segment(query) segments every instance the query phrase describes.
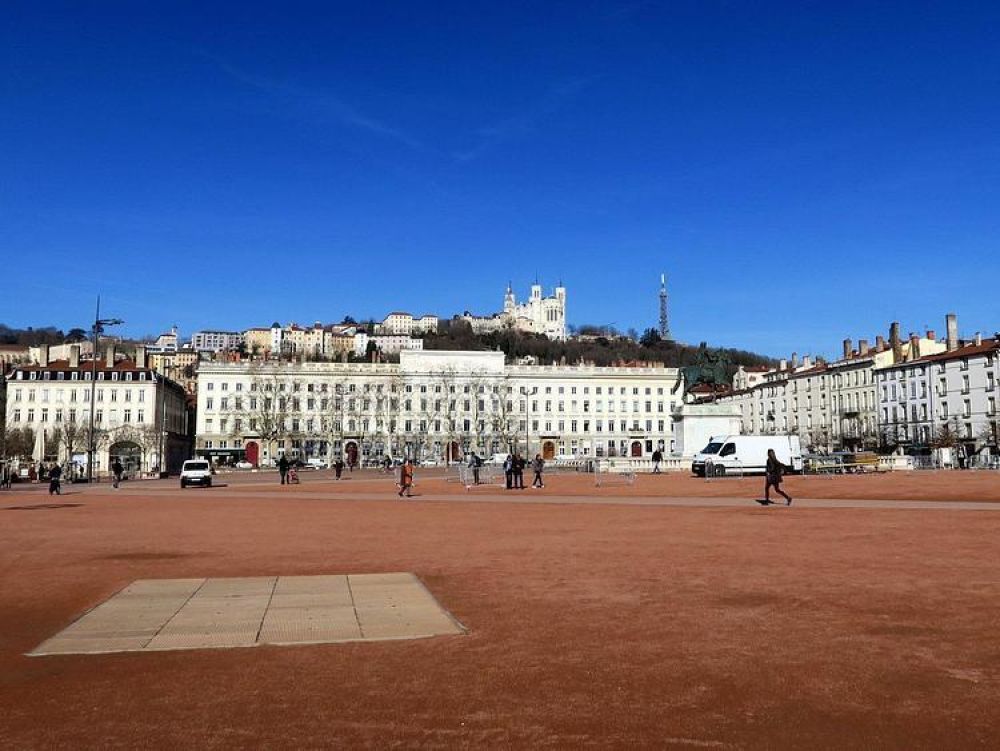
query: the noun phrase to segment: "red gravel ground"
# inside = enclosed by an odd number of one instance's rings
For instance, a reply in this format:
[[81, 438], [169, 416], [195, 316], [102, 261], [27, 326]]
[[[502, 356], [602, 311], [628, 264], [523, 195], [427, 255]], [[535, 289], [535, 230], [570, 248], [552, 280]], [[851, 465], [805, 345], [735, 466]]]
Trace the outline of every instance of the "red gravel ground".
[[[360, 473], [336, 486], [338, 500], [323, 497], [335, 484], [315, 474], [298, 486], [278, 488], [270, 475], [240, 476], [227, 487], [179, 492], [174, 483], [129, 484], [119, 492], [96, 486], [51, 499], [35, 487], [0, 495], [0, 748], [278, 748], [355, 747], [941, 748], [995, 747], [1000, 731], [1000, 510], [766, 508], [504, 503], [503, 496], [467, 504], [453, 494], [461, 488], [419, 475], [419, 498], [409, 501], [365, 499], [377, 491], [394, 500], [391, 478]], [[28, 658], [24, 654], [133, 580], [141, 578], [356, 573], [412, 570], [470, 631], [467, 636], [400, 642]], [[789, 480], [789, 492], [811, 497], [853, 498], [998, 500], [996, 474], [953, 473]], [[591, 477], [552, 477], [544, 494], [727, 495], [758, 494], [757, 480], [705, 482], [678, 477], [641, 478], [636, 487], [593, 490]]]

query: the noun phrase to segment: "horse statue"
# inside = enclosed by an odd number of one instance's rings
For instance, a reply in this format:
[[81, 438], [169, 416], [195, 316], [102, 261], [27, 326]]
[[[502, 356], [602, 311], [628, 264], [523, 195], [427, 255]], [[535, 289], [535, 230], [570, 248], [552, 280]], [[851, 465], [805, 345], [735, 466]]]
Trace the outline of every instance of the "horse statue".
[[730, 364], [729, 359], [723, 352], [713, 353], [708, 350], [706, 343], [702, 342], [700, 346], [696, 364], [682, 367], [680, 369], [680, 377], [671, 392], [673, 394], [684, 384], [682, 399], [686, 397], [695, 386], [702, 384], [715, 386], [729, 384], [728, 369]]

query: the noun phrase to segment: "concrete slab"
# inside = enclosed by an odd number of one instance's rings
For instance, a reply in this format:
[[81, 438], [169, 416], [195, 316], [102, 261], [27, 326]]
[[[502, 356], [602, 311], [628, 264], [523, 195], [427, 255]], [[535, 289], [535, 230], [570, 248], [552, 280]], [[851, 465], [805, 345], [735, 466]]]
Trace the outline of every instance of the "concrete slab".
[[464, 628], [444, 610], [414, 574], [394, 572], [377, 574], [165, 580], [138, 580], [39, 646], [30, 655], [82, 654], [127, 651], [157, 651], [181, 649], [245, 647], [261, 644], [286, 645], [411, 638], [464, 633]]

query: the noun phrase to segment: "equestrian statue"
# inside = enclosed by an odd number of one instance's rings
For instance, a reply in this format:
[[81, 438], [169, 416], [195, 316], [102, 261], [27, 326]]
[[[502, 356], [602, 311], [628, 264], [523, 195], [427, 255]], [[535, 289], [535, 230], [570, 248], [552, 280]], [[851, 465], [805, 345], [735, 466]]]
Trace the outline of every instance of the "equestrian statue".
[[730, 384], [728, 373], [730, 361], [727, 355], [720, 350], [714, 353], [709, 350], [706, 343], [700, 344], [696, 364], [680, 367], [680, 376], [671, 392], [673, 395], [684, 384], [682, 399], [686, 397], [694, 387], [701, 384], [715, 386]]

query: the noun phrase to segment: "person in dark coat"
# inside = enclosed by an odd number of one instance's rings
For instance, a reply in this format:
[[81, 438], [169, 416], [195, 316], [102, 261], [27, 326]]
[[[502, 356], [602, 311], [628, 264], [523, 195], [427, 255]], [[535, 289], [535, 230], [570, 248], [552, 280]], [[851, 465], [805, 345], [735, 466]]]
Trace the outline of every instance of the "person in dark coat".
[[657, 474], [661, 473], [660, 465], [663, 457], [662, 452], [658, 449], [653, 452], [652, 457], [653, 468], [652, 473]]
[[783, 473], [790, 468], [778, 460], [773, 449], [769, 449], [767, 458], [765, 475], [766, 479], [764, 492], [765, 496], [764, 503], [766, 504], [770, 503], [770, 490], [772, 486], [777, 493], [786, 499], [786, 505], [791, 505], [793, 499], [780, 488]]
[[513, 466], [514, 472], [514, 486], [518, 489], [523, 489], [525, 488], [523, 480], [524, 470], [526, 462], [519, 454], [515, 454]]
[[113, 487], [117, 489], [121, 482], [124, 472], [124, 468], [119, 459], [117, 457], [112, 465], [113, 481]]
[[345, 465], [342, 459], [339, 456], [335, 461], [333, 465], [335, 472], [335, 478], [340, 481], [343, 469]]
[[514, 465], [514, 456], [508, 453], [503, 465], [506, 483], [506, 489], [513, 489]]
[[545, 463], [544, 460], [540, 454], [536, 454], [536, 456], [532, 462], [532, 468], [534, 475], [532, 488], [544, 488], [544, 484], [542, 480], [542, 475]]
[[280, 484], [288, 484], [288, 472], [290, 464], [287, 458], [283, 454], [278, 461], [278, 467], [280, 479]]
[[473, 451], [469, 460], [468, 467], [472, 469], [473, 477], [473, 485], [480, 485], [480, 468], [482, 464], [482, 461], [478, 455]]
[[61, 495], [61, 478], [62, 470], [59, 464], [57, 463], [49, 470], [49, 494]]

